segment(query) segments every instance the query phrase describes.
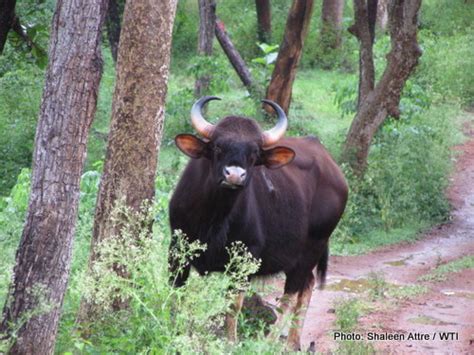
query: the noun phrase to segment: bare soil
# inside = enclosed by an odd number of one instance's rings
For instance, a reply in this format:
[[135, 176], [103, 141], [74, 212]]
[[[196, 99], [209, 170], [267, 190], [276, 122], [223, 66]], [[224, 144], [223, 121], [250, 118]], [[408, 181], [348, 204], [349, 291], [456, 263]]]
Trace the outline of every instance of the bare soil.
[[[314, 340], [317, 352], [330, 353], [337, 349], [338, 344], [334, 339], [335, 319], [334, 308], [335, 300], [354, 297], [367, 298], [367, 280], [373, 272], [383, 276], [388, 283], [399, 285], [424, 285], [429, 289], [426, 293], [403, 300], [383, 300], [370, 312], [359, 319], [358, 332], [367, 340], [367, 332], [405, 334], [405, 341], [371, 341], [378, 353], [403, 354], [474, 354], [474, 269], [469, 269], [455, 273], [449, 273], [446, 281], [434, 281], [422, 282], [417, 279], [442, 264], [470, 255], [474, 255], [474, 127], [466, 124], [464, 128], [469, 138], [465, 143], [454, 148], [457, 153], [456, 165], [447, 194], [453, 207], [452, 218], [449, 223], [438, 226], [427, 232], [417, 242], [392, 245], [361, 256], [347, 257], [330, 257], [328, 284], [324, 291], [315, 290], [307, 314], [303, 331], [302, 346], [305, 350]], [[430, 340], [407, 340], [409, 332], [429, 334]], [[440, 340], [440, 332], [454, 332], [452, 340]]]

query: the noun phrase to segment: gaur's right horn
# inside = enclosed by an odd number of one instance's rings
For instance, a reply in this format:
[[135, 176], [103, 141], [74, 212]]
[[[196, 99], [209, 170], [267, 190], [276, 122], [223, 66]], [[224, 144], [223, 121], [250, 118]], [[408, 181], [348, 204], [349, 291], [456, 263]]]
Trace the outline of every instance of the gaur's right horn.
[[215, 126], [210, 123], [206, 120], [204, 118], [202, 114], [202, 109], [205, 104], [209, 101], [214, 100], [222, 100], [218, 97], [214, 96], [204, 96], [195, 102], [192, 107], [191, 112], [191, 122], [196, 131], [203, 137], [210, 139], [211, 136], [215, 128]]

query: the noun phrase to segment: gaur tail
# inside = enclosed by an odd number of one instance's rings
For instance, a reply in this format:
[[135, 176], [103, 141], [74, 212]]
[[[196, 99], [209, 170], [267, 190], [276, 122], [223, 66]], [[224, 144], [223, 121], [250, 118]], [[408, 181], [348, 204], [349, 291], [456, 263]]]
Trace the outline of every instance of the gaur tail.
[[317, 273], [318, 287], [319, 289], [323, 289], [325, 285], [326, 279], [326, 275], [328, 264], [328, 260], [329, 252], [327, 244], [325, 248], [325, 249], [319, 260], [319, 261], [317, 265]]

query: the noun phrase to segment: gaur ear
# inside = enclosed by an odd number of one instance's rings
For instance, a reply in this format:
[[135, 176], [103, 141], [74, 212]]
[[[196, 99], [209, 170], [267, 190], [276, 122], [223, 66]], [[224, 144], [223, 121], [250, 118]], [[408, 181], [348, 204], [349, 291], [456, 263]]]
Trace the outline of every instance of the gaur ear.
[[193, 135], [189, 134], [180, 134], [175, 137], [175, 142], [178, 148], [185, 154], [190, 157], [195, 159], [200, 158], [204, 155], [207, 149], [207, 146], [205, 142], [199, 138]]
[[261, 159], [261, 164], [265, 165], [268, 169], [276, 169], [288, 164], [294, 160], [296, 154], [293, 149], [287, 147], [281, 146], [277, 147], [263, 151], [263, 155]]

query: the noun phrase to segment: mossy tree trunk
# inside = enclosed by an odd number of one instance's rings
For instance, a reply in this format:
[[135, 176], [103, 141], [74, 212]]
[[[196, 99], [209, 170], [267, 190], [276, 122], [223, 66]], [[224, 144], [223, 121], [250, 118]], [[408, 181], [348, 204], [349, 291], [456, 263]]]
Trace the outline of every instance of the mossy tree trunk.
[[[117, 77], [113, 103], [111, 123], [104, 170], [101, 180], [96, 209], [89, 265], [90, 273], [100, 252], [97, 248], [100, 243], [108, 238], [120, 236], [121, 221], [110, 218], [114, 210], [121, 203], [133, 211], [140, 212], [145, 202], [154, 200], [155, 191], [155, 181], [158, 153], [163, 131], [165, 102], [169, 72], [172, 32], [177, 0], [154, 2], [142, 0], [126, 1], [123, 19], [123, 25], [120, 40], [117, 64]], [[79, 317], [80, 322], [92, 321], [99, 310], [94, 303], [82, 301]], [[113, 305], [116, 310], [127, 306], [117, 298]], [[118, 264], [115, 271], [126, 278], [126, 271]]]
[[341, 35], [343, 18], [344, 6], [344, 0], [323, 0], [322, 4], [321, 21], [321, 31], [320, 35], [322, 44], [324, 49], [329, 50], [338, 48], [341, 44]]
[[421, 0], [393, 0], [389, 8], [389, 23], [391, 42], [391, 49], [387, 56], [387, 65], [381, 78], [374, 86], [374, 73], [372, 48], [374, 19], [376, 8], [376, 1], [370, 4], [371, 0], [354, 0], [355, 18], [355, 23], [350, 30], [359, 40], [360, 46], [360, 66], [359, 99], [358, 110], [347, 135], [342, 154], [342, 160], [348, 162], [355, 174], [359, 176], [363, 175], [366, 169], [370, 145], [373, 137], [387, 116], [399, 117], [399, 105], [401, 93], [407, 80], [415, 68], [422, 53], [417, 41], [417, 22], [418, 12], [421, 5]]
[[284, 36], [278, 55], [267, 92], [266, 98], [279, 104], [286, 113], [288, 113], [291, 100], [293, 83], [295, 79], [298, 65], [300, 60], [304, 41], [308, 31], [313, 7], [313, 0], [294, 0], [290, 9], [286, 24]]
[[103, 19], [106, 9], [106, 0], [58, 0], [52, 24], [49, 54], [49, 63], [36, 134], [30, 198], [26, 221], [17, 253], [13, 279], [3, 311], [3, 320], [0, 326], [0, 332], [11, 338], [13, 345], [10, 354], [53, 354], [59, 318], [69, 274], [79, 199], [80, 179], [85, 160], [88, 131], [95, 113], [102, 66], [100, 47], [100, 36]]
[[[211, 57], [213, 52], [213, 43], [216, 20], [215, 7], [216, 5], [214, 0], [199, 0], [199, 9], [200, 19], [199, 28], [198, 47], [197, 51], [199, 56], [206, 57]], [[198, 98], [206, 94], [209, 88], [211, 78], [211, 74], [205, 74], [196, 79], [195, 86], [195, 96]]]

